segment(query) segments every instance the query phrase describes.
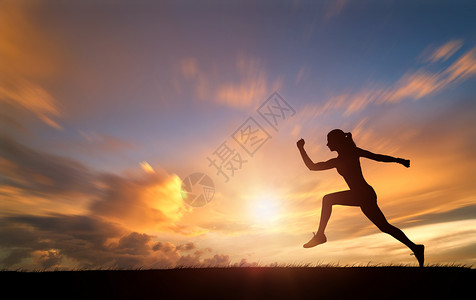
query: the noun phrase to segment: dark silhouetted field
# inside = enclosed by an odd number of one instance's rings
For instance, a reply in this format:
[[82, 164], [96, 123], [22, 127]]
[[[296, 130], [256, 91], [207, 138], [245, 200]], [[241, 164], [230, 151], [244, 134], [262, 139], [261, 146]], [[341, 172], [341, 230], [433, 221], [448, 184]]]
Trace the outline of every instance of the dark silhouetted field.
[[3, 294], [7, 296], [11, 290], [14, 299], [32, 296], [37, 299], [159, 299], [312, 299], [468, 299], [474, 296], [474, 289], [476, 282], [476, 270], [462, 267], [427, 267], [423, 268], [409, 267], [259, 267], [251, 268], [239, 267], [237, 268], [211, 268], [121, 271], [67, 271], [45, 272], [0, 272]]

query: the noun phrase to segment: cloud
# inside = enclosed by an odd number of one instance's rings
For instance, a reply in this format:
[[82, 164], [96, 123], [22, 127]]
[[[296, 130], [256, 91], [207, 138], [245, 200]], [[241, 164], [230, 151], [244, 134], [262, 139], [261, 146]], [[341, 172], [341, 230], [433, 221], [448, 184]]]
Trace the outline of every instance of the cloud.
[[86, 142], [86, 145], [84, 142], [68, 143], [69, 147], [67, 148], [68, 150], [81, 149], [92, 154], [98, 154], [103, 153], [110, 154], [114, 152], [119, 152], [125, 150], [131, 150], [136, 149], [136, 146], [130, 142], [111, 135], [100, 133], [94, 132], [87, 132], [80, 130], [79, 133]]
[[0, 57], [2, 57], [2, 75], [9, 77], [13, 75], [20, 75], [29, 78], [47, 78], [58, 73], [61, 67], [62, 55], [62, 47], [58, 39], [48, 31], [43, 29], [46, 27], [39, 23], [40, 18], [36, 18], [38, 13], [44, 9], [43, 4], [39, 1], [25, 1], [7, 0], [0, 3]]
[[145, 161], [141, 162], [140, 163], [141, 168], [145, 171], [143, 172], [150, 173], [155, 173], [155, 170], [151, 167], [149, 163]]
[[61, 127], [57, 122], [53, 120], [53, 117], [59, 117], [61, 114], [57, 101], [40, 85], [24, 78], [18, 78], [15, 80], [4, 80], [0, 81], [0, 99], [6, 103], [20, 107], [30, 111], [36, 115], [42, 121], [52, 127], [57, 129], [61, 129]]
[[221, 254], [215, 254], [211, 257], [202, 259], [202, 255], [212, 252], [212, 249], [208, 248], [203, 249], [195, 251], [192, 255], [187, 255], [181, 256], [177, 262], [177, 266], [182, 267], [190, 266], [195, 267], [225, 267], [229, 266], [231, 262], [229, 255]]
[[[209, 80], [210, 75], [205, 72], [204, 70], [199, 67], [199, 64], [197, 59], [193, 57], [185, 57], [179, 61], [179, 70], [180, 76], [186, 80], [185, 85], [192, 85], [194, 90], [194, 96], [201, 100], [209, 100], [211, 93], [211, 88], [209, 84], [210, 78]], [[177, 77], [174, 81], [175, 90], [179, 93], [182, 93], [182, 85], [181, 81]]]
[[225, 267], [230, 265], [230, 259], [229, 255], [220, 254], [216, 254], [211, 258], [204, 259], [202, 264], [205, 266], [216, 267]]
[[190, 251], [195, 249], [198, 247], [192, 242], [188, 242], [190, 243], [182, 244], [177, 246], [177, 250], [188, 251]]
[[295, 80], [295, 85], [297, 85], [307, 79], [308, 76], [309, 78], [310, 68], [308, 67], [302, 67], [300, 68]]
[[440, 61], [445, 61], [449, 58], [457, 51], [461, 48], [463, 44], [463, 40], [452, 40], [439, 47], [430, 53], [425, 59], [425, 61], [436, 62], [442, 60]]
[[14, 118], [11, 116], [4, 113], [5, 114], [0, 114], [0, 122], [1, 130], [4, 132], [10, 131], [10, 130], [16, 133], [24, 134], [32, 136], [32, 132], [29, 129]]
[[133, 232], [128, 235], [121, 237], [115, 249], [121, 253], [125, 253], [134, 255], [141, 254], [146, 254], [150, 251], [150, 247], [148, 244], [152, 237], [144, 233], [141, 234], [137, 232]]
[[[154, 268], [167, 268], [188, 263], [195, 265], [221, 265], [229, 262], [229, 257], [220, 253], [213, 257], [211, 248], [200, 249], [194, 242], [175, 245], [167, 241], [157, 241], [156, 237], [147, 233], [152, 231], [166, 233], [190, 234], [196, 228], [180, 223], [182, 217], [193, 209], [184, 204], [180, 196], [181, 182], [179, 176], [167, 174], [164, 170], [156, 169], [155, 173], [131, 174], [127, 177], [106, 173], [98, 173], [73, 160], [32, 149], [6, 136], [1, 136], [0, 166], [2, 175], [2, 184], [0, 188], [0, 196], [5, 207], [0, 218], [0, 235], [3, 258], [0, 265], [7, 268], [21, 266], [28, 269], [41, 268], [51, 269], [58, 268], [106, 268], [110, 267], [127, 268], [149, 267]], [[74, 202], [70, 213], [62, 207], [62, 202]], [[15, 211], [12, 207], [20, 204], [24, 205]], [[195, 252], [184, 256], [180, 252]]]
[[94, 174], [85, 166], [71, 159], [34, 150], [17, 142], [13, 139], [6, 136], [0, 136], [0, 142], [2, 146], [0, 149], [0, 169], [3, 179], [2, 186], [9, 186], [21, 189], [25, 194], [42, 195], [60, 195], [71, 193], [94, 194], [97, 190], [94, 184]]
[[[180, 74], [188, 83], [193, 85], [195, 95], [198, 99], [208, 101], [235, 108], [249, 108], [266, 98], [271, 92], [279, 89], [282, 85], [281, 79], [270, 80], [262, 64], [256, 59], [251, 58], [244, 55], [238, 55], [232, 66], [225, 64], [220, 67], [221, 72], [217, 72], [215, 66], [208, 66], [209, 72], [199, 66], [199, 61], [195, 58], [188, 57], [182, 59], [179, 63]], [[182, 86], [176, 79], [174, 83], [178, 92], [182, 92]], [[232, 74], [232, 79], [226, 80], [229, 74]], [[216, 83], [212, 86], [210, 82]]]
[[16, 257], [16, 260], [9, 259], [1, 262], [6, 267], [13, 265], [23, 259], [28, 258], [37, 251], [56, 251], [77, 261], [82, 265], [100, 265], [105, 263], [109, 260], [105, 243], [107, 238], [120, 235], [124, 230], [113, 224], [104, 222], [97, 218], [85, 216], [63, 215], [56, 214], [52, 216], [28, 216], [30, 215], [5, 217], [1, 219], [0, 234], [2, 241], [1, 247], [10, 252], [9, 257]]
[[269, 81], [268, 76], [258, 61], [244, 56], [239, 56], [236, 61], [236, 66], [239, 78], [238, 82], [229, 83], [225, 83], [220, 86], [215, 93], [215, 98], [218, 103], [226, 104], [231, 107], [236, 107], [240, 108], [250, 107], [266, 98], [271, 92], [279, 89], [282, 85], [280, 80], [277, 80], [270, 84]]
[[[195, 243], [188, 243], [177, 246], [170, 242], [155, 242], [156, 237], [143, 233], [129, 231], [120, 225], [94, 216], [63, 215], [56, 214], [49, 216], [12, 216], [0, 219], [0, 237], [2, 241], [0, 249], [8, 254], [0, 262], [0, 266], [7, 268], [14, 268], [21, 265], [24, 269], [45, 269], [64, 268], [68, 269], [87, 268], [169, 268], [179, 266], [227, 266], [230, 262], [229, 255], [216, 254], [210, 255], [214, 252], [209, 248], [199, 249]], [[192, 255], [182, 255], [179, 251], [190, 251], [195, 250]]]
[[45, 269], [49, 269], [58, 266], [60, 266], [62, 261], [63, 255], [57, 251], [55, 250], [50, 250], [44, 251], [38, 250], [33, 252], [34, 262], [42, 268]]
[[171, 252], [173, 252], [177, 250], [177, 247], [173, 244], [169, 242], [157, 242], [152, 248], [153, 251], [161, 251], [166, 253]]
[[[465, 81], [476, 74], [476, 48], [472, 48], [456, 59], [448, 67], [441, 67], [438, 71], [433, 71], [424, 66], [416, 70], [405, 73], [400, 79], [390, 86], [384, 86], [377, 84], [373, 86], [369, 86], [359, 91], [351, 93], [345, 93], [332, 97], [318, 108], [315, 108], [312, 112], [314, 116], [322, 114], [327, 111], [334, 110], [343, 110], [344, 114], [348, 115], [362, 110], [371, 104], [398, 103], [405, 100], [417, 100], [431, 95], [440, 92], [444, 89]], [[439, 50], [438, 54], [434, 54], [430, 57], [439, 57], [434, 61], [443, 59], [446, 60], [451, 55], [455, 53], [457, 47], [453, 45], [453, 51], [448, 50], [449, 46], [443, 47], [447, 51]]]
[[[123, 177], [111, 174], [94, 172], [86, 166], [71, 159], [34, 150], [17, 142], [13, 139], [5, 136], [0, 136], [1, 147], [0, 152], [0, 169], [2, 176], [2, 190], [7, 193], [6, 198], [16, 190], [19, 200], [34, 196], [41, 201], [40, 205], [44, 206], [49, 203], [53, 206], [61, 202], [72, 202], [72, 199], [88, 199], [90, 212], [120, 223], [125, 223], [131, 228], [144, 230], [148, 228], [157, 228], [181, 231], [175, 224], [190, 208], [184, 204], [180, 196], [180, 190], [181, 182], [179, 176], [167, 174], [164, 170], [157, 170], [153, 173], [147, 173], [135, 176]], [[83, 207], [85, 202], [81, 201]]]
[[192, 209], [186, 206], [180, 196], [181, 182], [177, 175], [169, 176], [161, 172], [159, 173], [147, 173], [138, 178], [127, 178], [111, 175], [104, 176], [102, 182], [105, 187], [101, 196], [98, 200], [93, 202], [90, 208], [92, 213], [100, 215], [116, 222], [121, 223], [130, 228], [136, 230], [158, 229], [179, 230], [175, 224], [187, 212]]
[[45, 79], [49, 79], [57, 74], [61, 64], [61, 47], [56, 39], [42, 30], [43, 26], [34, 22], [34, 13], [42, 7], [38, 2], [24, 1], [2, 1], [0, 5], [0, 57], [2, 57], [2, 73], [0, 77], [0, 101], [9, 105], [32, 112], [35, 116], [48, 125], [57, 129], [62, 129], [61, 125], [55, 120], [63, 115], [62, 111], [58, 102], [41, 82]]

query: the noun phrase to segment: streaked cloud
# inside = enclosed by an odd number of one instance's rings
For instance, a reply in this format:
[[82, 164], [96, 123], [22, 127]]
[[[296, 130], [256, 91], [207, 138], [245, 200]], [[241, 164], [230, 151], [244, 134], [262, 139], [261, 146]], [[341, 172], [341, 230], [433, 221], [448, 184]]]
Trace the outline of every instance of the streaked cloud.
[[[432, 95], [466, 80], [476, 74], [476, 48], [472, 48], [457, 58], [448, 66], [442, 66], [438, 71], [433, 71], [426, 66], [417, 69], [406, 73], [392, 85], [386, 86], [375, 82], [374, 86], [369, 86], [359, 91], [340, 94], [329, 99], [322, 105], [314, 111], [314, 115], [318, 115], [331, 110], [342, 110], [345, 116], [362, 110], [372, 104], [397, 103], [406, 100], [417, 100]], [[456, 51], [448, 51], [443, 53], [450, 55]], [[447, 56], [441, 56], [440, 59]]]
[[[181, 94], [184, 84], [192, 84], [194, 91], [194, 96], [203, 101], [211, 101], [218, 104], [225, 105], [230, 107], [243, 109], [252, 107], [267, 97], [272, 92], [280, 89], [283, 81], [279, 78], [271, 81], [260, 60], [241, 54], [237, 56], [233, 66], [227, 63], [221, 67], [221, 71], [217, 71], [217, 66], [200, 67], [198, 59], [191, 57], [183, 58], [180, 62], [180, 72], [185, 82], [174, 81], [177, 91]], [[226, 74], [228, 69], [235, 75], [233, 80], [226, 80], [227, 76]]]
[[75, 151], [80, 150], [92, 154], [101, 154], [101, 153], [110, 155], [110, 154], [119, 152], [127, 150], [133, 150], [137, 148], [135, 144], [131, 142], [117, 137], [109, 134], [100, 133], [93, 131], [87, 132], [79, 129], [79, 133], [83, 140], [81, 141], [69, 141], [66, 145], [62, 146], [70, 151]]
[[0, 101], [6, 104], [29, 111], [46, 124], [56, 129], [62, 128], [57, 119], [64, 116], [58, 101], [41, 82], [46, 78], [50, 78], [58, 72], [61, 59], [60, 50], [62, 48], [54, 38], [41, 29], [42, 27], [32, 21], [35, 10], [41, 8], [41, 3], [24, 1], [2, 1], [0, 8], [0, 57], [2, 57], [2, 73], [0, 77]]
[[306, 80], [309, 75], [310, 71], [310, 68], [308, 67], [301, 67], [299, 70], [295, 80], [295, 85], [297, 85], [302, 82]]
[[0, 99], [9, 104], [18, 106], [19, 107], [30, 111], [36, 115], [42, 121], [52, 127], [57, 129], [61, 129], [61, 126], [53, 119], [61, 115], [58, 103], [43, 87], [31, 81], [22, 78], [22, 79], [13, 80], [0, 82]]
[[241, 55], [236, 59], [236, 68], [240, 79], [238, 82], [224, 83], [219, 87], [215, 93], [215, 98], [218, 103], [225, 104], [231, 107], [245, 108], [250, 107], [266, 98], [272, 91], [279, 90], [282, 84], [279, 79], [271, 83], [264, 69], [257, 60]]
[[2, 147], [0, 147], [0, 156], [3, 162], [0, 167], [2, 176], [2, 186], [7, 186], [20, 189], [27, 195], [61, 195], [68, 193], [95, 194], [96, 189], [94, 185], [94, 174], [84, 165], [71, 159], [35, 150], [22, 144], [11, 138], [6, 136], [0, 136]]
[[149, 163], [145, 161], [141, 162], [140, 163], [141, 168], [145, 171], [144, 172], [152, 174], [153, 173], [155, 173], [155, 171]]
[[436, 62], [442, 60], [440, 61], [445, 61], [449, 58], [457, 51], [463, 46], [463, 40], [452, 40], [439, 47], [438, 48], [433, 50], [425, 59], [425, 61]]

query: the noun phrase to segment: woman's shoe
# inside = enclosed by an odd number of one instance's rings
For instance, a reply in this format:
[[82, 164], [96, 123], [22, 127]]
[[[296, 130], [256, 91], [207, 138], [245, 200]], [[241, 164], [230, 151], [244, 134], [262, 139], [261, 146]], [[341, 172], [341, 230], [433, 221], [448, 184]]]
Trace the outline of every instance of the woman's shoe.
[[304, 248], [310, 248], [315, 246], [326, 242], [327, 240], [326, 236], [323, 234], [317, 234], [313, 232], [313, 237], [310, 241], [303, 245]]

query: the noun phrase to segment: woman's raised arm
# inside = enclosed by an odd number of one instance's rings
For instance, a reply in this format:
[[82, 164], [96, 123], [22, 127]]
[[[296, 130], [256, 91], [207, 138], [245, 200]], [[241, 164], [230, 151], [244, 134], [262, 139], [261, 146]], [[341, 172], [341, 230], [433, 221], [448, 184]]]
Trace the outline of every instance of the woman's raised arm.
[[330, 169], [335, 167], [335, 159], [331, 159], [325, 162], [321, 162], [315, 163], [310, 159], [304, 148], [305, 140], [301, 139], [297, 142], [297, 146], [300, 151], [302, 157], [305, 164], [309, 169], [314, 171], [321, 170], [325, 170]]

